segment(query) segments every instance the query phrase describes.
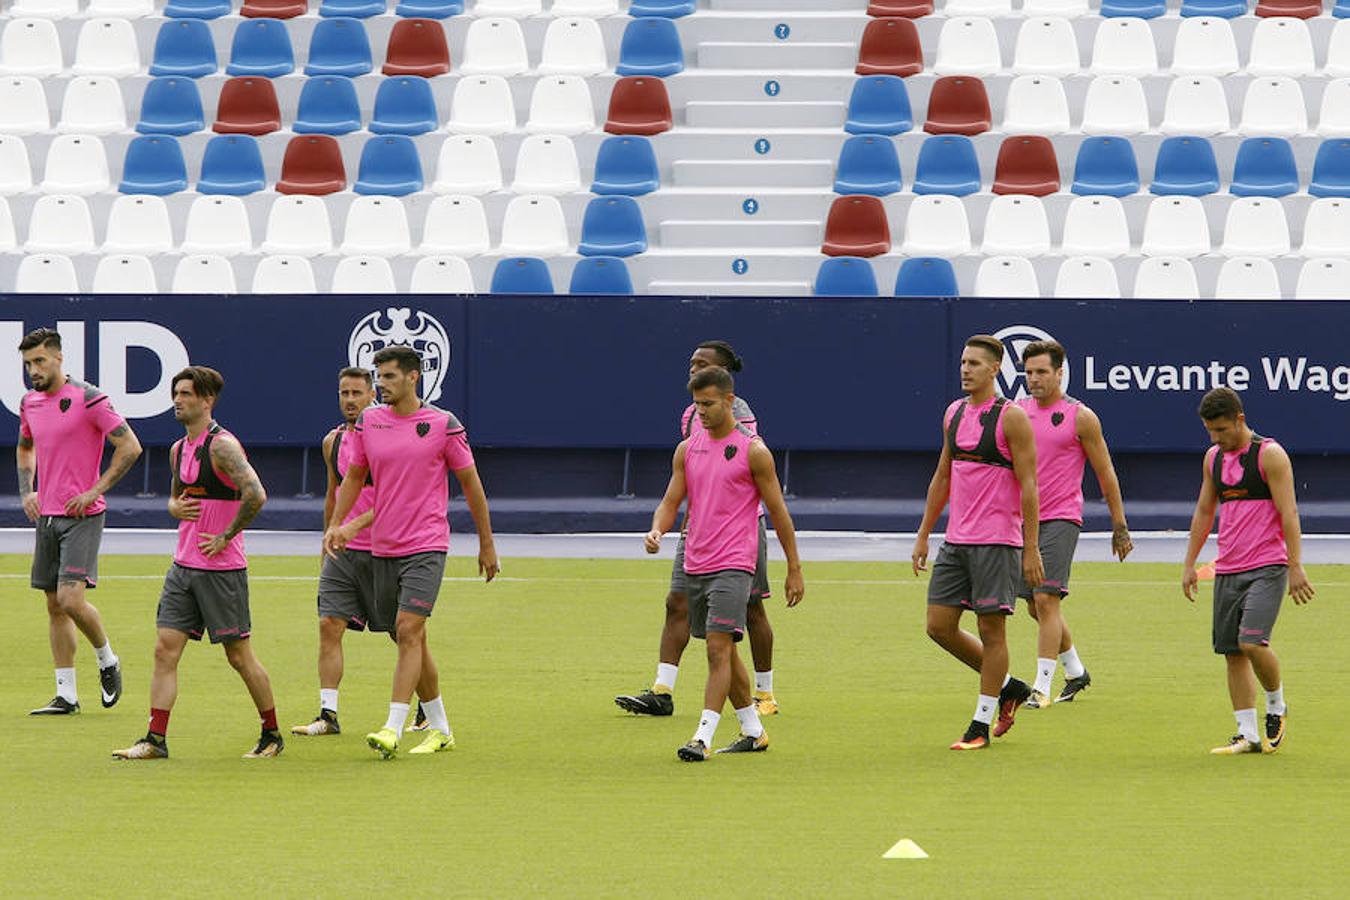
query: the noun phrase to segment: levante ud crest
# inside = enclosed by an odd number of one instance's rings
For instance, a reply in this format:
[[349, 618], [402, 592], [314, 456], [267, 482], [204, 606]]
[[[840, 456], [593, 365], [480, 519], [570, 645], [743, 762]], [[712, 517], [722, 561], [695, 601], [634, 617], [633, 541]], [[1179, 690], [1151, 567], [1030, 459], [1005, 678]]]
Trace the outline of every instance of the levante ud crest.
[[423, 311], [397, 307], [391, 307], [371, 312], [357, 322], [350, 335], [348, 351], [349, 365], [374, 370], [373, 357], [379, 350], [392, 346], [407, 346], [418, 352], [422, 359], [421, 394], [424, 401], [431, 403], [439, 399], [452, 354], [451, 340], [446, 329], [435, 317]]

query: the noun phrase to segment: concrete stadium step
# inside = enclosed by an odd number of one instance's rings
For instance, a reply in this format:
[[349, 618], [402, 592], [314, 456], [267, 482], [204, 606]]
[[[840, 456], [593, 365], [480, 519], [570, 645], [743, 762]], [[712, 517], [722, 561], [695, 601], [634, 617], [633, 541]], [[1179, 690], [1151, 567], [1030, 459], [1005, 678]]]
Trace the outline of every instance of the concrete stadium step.
[[688, 47], [707, 41], [771, 41], [789, 44], [799, 42], [845, 42], [856, 48], [869, 18], [858, 11], [789, 11], [776, 6], [775, 10], [757, 13], [701, 11], [696, 15], [676, 20], [683, 44]]
[[858, 47], [857, 42], [749, 42], [711, 41], [698, 44], [696, 51], [697, 66], [704, 69], [759, 69], [773, 71], [786, 71], [806, 69], [833, 69], [852, 70], [857, 61]]
[[841, 129], [845, 121], [846, 104], [828, 101], [776, 102], [770, 101], [690, 101], [685, 108], [685, 121], [688, 126], [703, 128], [818, 128]]
[[708, 7], [715, 11], [774, 12], [781, 10], [800, 10], [804, 11], [827, 10], [851, 11], [860, 14], [864, 12], [866, 5], [858, 0], [708, 0]]
[[660, 226], [660, 245], [668, 248], [695, 247], [726, 247], [749, 248], [818, 246], [821, 238], [821, 225], [820, 220], [769, 220], [750, 222], [711, 220], [664, 220]]
[[811, 291], [811, 282], [781, 281], [766, 282], [748, 281], [654, 281], [649, 284], [648, 293], [656, 295], [705, 296], [724, 296], [730, 294], [740, 296], [808, 296]]
[[711, 187], [819, 187], [829, 190], [833, 180], [835, 163], [829, 159], [795, 161], [755, 160], [677, 160], [672, 164], [673, 186], [684, 188]]

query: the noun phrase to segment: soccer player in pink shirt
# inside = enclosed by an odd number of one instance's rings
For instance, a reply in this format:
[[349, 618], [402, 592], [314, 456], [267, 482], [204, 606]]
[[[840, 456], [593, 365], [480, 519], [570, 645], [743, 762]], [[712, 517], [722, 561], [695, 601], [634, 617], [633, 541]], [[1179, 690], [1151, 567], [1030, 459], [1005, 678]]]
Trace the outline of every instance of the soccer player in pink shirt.
[[1038, 624], [1038, 653], [1036, 677], [1027, 708], [1045, 708], [1051, 703], [1049, 693], [1058, 661], [1065, 666], [1066, 683], [1054, 702], [1069, 702], [1092, 682], [1079, 657], [1061, 613], [1061, 600], [1067, 596], [1071, 566], [1082, 525], [1083, 497], [1082, 487], [1085, 464], [1090, 460], [1112, 519], [1112, 551], [1122, 562], [1132, 549], [1120, 488], [1098, 416], [1083, 403], [1062, 393], [1065, 349], [1054, 340], [1032, 342], [1022, 350], [1023, 370], [1031, 397], [1017, 401], [1029, 418], [1036, 443], [1040, 525], [1039, 546], [1045, 570], [1043, 584], [1018, 593], [1029, 601], [1028, 610]]
[[[96, 588], [98, 555], [106, 505], [104, 496], [130, 469], [143, 451], [135, 433], [98, 388], [64, 375], [60, 334], [44, 327], [26, 335], [18, 345], [32, 389], [20, 399], [20, 432], [16, 454], [19, 491], [25, 515], [37, 525], [31, 576], [32, 587], [45, 593], [49, 618], [49, 638], [56, 674], [56, 696], [44, 706], [30, 711], [34, 715], [68, 715], [80, 712], [75, 665], [78, 629], [94, 648], [99, 668], [102, 706], [116, 705], [123, 691], [120, 661], [113, 651], [98, 610], [86, 600], [86, 590]], [[99, 473], [105, 439], [114, 449], [106, 471]]]
[[374, 575], [374, 616], [376, 630], [393, 630], [398, 646], [389, 713], [384, 727], [367, 735], [367, 744], [387, 759], [396, 754], [407, 719], [414, 689], [428, 718], [427, 737], [409, 753], [426, 754], [453, 749], [454, 742], [440, 690], [438, 671], [427, 645], [427, 623], [438, 598], [449, 545], [448, 472], [456, 474], [479, 535], [479, 572], [490, 582], [499, 571], [487, 500], [463, 426], [454, 415], [421, 402], [417, 391], [422, 369], [421, 357], [408, 346], [389, 346], [372, 356], [383, 406], [366, 408], [345, 440], [352, 451], [324, 540], [325, 552], [336, 556], [347, 544], [341, 525], [352, 511], [370, 475], [374, 488], [374, 516], [370, 530]]
[[[1004, 353], [1002, 342], [987, 334], [967, 339], [960, 360], [961, 387], [967, 398], [950, 403], [943, 418], [943, 448], [928, 490], [925, 510], [911, 557], [915, 576], [927, 569], [929, 535], [950, 499], [950, 511], [946, 533], [928, 587], [927, 634], [958, 660], [980, 673], [980, 687], [975, 714], [963, 737], [950, 747], [958, 751], [989, 747], [991, 726], [996, 712], [999, 720], [993, 736], [1000, 736], [1013, 726], [1016, 711], [1031, 695], [1030, 685], [1009, 676], [1005, 618], [1013, 613], [1020, 582], [1035, 588], [1045, 577], [1038, 547], [1039, 506], [1036, 479], [1036, 446], [1026, 412], [997, 394], [995, 381]], [[976, 612], [979, 638], [958, 627], [965, 610]]]
[[[1240, 396], [1229, 388], [1215, 388], [1203, 397], [1198, 411], [1213, 444], [1204, 456], [1201, 490], [1191, 524], [1182, 582], [1183, 594], [1193, 602], [1198, 591], [1196, 561], [1212, 529], [1217, 505], [1219, 522], [1212, 634], [1214, 652], [1226, 658], [1228, 687], [1239, 732], [1227, 744], [1213, 749], [1213, 754], [1273, 753], [1282, 745], [1286, 731], [1287, 709], [1278, 659], [1269, 644], [1285, 590], [1297, 605], [1307, 603], [1315, 593], [1301, 562], [1301, 531], [1292, 466], [1287, 452], [1274, 440], [1258, 435], [1248, 426]], [[1266, 692], [1264, 731], [1257, 729], [1256, 692], [1258, 679]]]
[[752, 585], [759, 555], [759, 512], [761, 502], [766, 506], [787, 559], [786, 597], [789, 608], [798, 604], [805, 593], [794, 528], [781, 491], [771, 453], [762, 440], [734, 418], [734, 380], [722, 367], [707, 367], [695, 373], [688, 383], [701, 425], [679, 444], [673, 458], [673, 474], [644, 541], [647, 553], [658, 553], [661, 537], [674, 525], [681, 502], [689, 500], [683, 566], [686, 577], [689, 625], [693, 636], [705, 640], [709, 667], [702, 717], [693, 738], [676, 752], [685, 761], [706, 761], [725, 702], [730, 699], [741, 727], [737, 740], [717, 752], [754, 752], [768, 749], [768, 740], [751, 693], [751, 680], [734, 646], [744, 635]]

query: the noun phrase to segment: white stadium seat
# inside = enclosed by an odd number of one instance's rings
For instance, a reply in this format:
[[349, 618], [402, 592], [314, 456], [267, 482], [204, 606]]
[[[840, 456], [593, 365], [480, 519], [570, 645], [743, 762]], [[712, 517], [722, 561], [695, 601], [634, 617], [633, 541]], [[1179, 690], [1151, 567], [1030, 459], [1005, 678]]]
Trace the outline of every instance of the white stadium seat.
[[1093, 256], [1111, 258], [1127, 254], [1130, 248], [1130, 236], [1124, 207], [1119, 197], [1095, 196], [1078, 196], [1071, 202], [1065, 215], [1062, 249], [1067, 256]]
[[1266, 197], [1241, 197], [1235, 199], [1228, 209], [1225, 222], [1223, 241], [1219, 252], [1227, 256], [1282, 256], [1290, 253], [1290, 235], [1283, 204], [1279, 199]]
[[331, 292], [335, 294], [391, 294], [397, 292], [392, 268], [386, 258], [375, 256], [347, 256], [340, 260], [334, 271]]
[[330, 218], [322, 197], [303, 195], [279, 196], [272, 204], [267, 221], [265, 237], [260, 249], [267, 254], [314, 256], [332, 251], [332, 231]]
[[17, 75], [50, 76], [59, 74], [63, 68], [62, 50], [56, 26], [51, 20], [38, 18], [21, 18], [11, 20], [0, 35], [0, 75]]
[[1005, 102], [1004, 131], [1011, 134], [1026, 134], [1049, 135], [1061, 134], [1070, 130], [1070, 117], [1067, 97], [1062, 82], [1056, 77], [1040, 75], [1021, 75], [1013, 79]]
[[1083, 104], [1083, 117], [1081, 129], [1085, 134], [1102, 135], [1133, 135], [1148, 131], [1150, 119], [1148, 105], [1142, 84], [1138, 78], [1128, 75], [1102, 75], [1094, 78], [1089, 85]]
[[64, 254], [28, 254], [22, 259], [17, 270], [14, 289], [16, 293], [78, 293], [80, 288], [73, 261]]
[[159, 290], [152, 263], [146, 256], [133, 254], [120, 254], [102, 257], [97, 265], [93, 279], [92, 292], [98, 294], [154, 294]]
[[31, 253], [79, 254], [92, 252], [95, 245], [92, 217], [84, 197], [69, 195], [48, 195], [37, 199], [30, 214], [28, 237], [24, 248]]
[[1013, 73], [1064, 76], [1078, 73], [1080, 67], [1079, 52], [1072, 24], [1068, 19], [1057, 17], [1033, 17], [1024, 21], [1018, 33], [1012, 68]]
[[947, 195], [923, 195], [914, 198], [908, 209], [902, 251], [907, 256], [954, 256], [970, 252], [972, 245], [968, 218], [962, 199]]
[[114, 200], [108, 216], [106, 237], [102, 247], [103, 253], [130, 254], [153, 254], [169, 252], [174, 243], [168, 208], [162, 197], [145, 195], [122, 195]]
[[260, 260], [254, 274], [252, 285], [252, 294], [312, 294], [318, 292], [312, 266], [307, 258], [293, 255], [266, 256]]
[[27, 135], [45, 132], [51, 127], [46, 97], [41, 82], [34, 76], [0, 76], [0, 134]]
[[1168, 89], [1160, 131], [1168, 135], [1209, 136], [1230, 130], [1230, 122], [1228, 101], [1218, 78], [1208, 75], [1197, 75], [1173, 79]]
[[473, 20], [466, 33], [462, 61], [458, 70], [465, 75], [518, 75], [530, 70], [524, 36], [520, 24], [511, 18], [490, 17]]
[[521, 144], [517, 155], [511, 188], [514, 193], [563, 194], [582, 190], [578, 158], [572, 140], [567, 136], [552, 134], [536, 134], [528, 136]]
[[90, 195], [109, 190], [111, 186], [109, 166], [104, 146], [99, 137], [91, 135], [67, 134], [54, 137], [49, 146], [40, 190], [46, 193]]
[[1344, 300], [1347, 294], [1346, 287], [1350, 282], [1350, 260], [1342, 258], [1315, 258], [1305, 262], [1300, 271], [1295, 292], [1295, 299], [1307, 300], [1311, 299]]
[[1300, 253], [1308, 257], [1350, 257], [1350, 199], [1328, 197], [1314, 200], [1307, 211], [1302, 232], [1303, 236]]
[[1054, 292], [1056, 298], [1107, 299], [1118, 299], [1121, 295], [1117, 274], [1110, 260], [1093, 256], [1073, 256], [1062, 262], [1057, 274]]
[[31, 165], [26, 144], [23, 138], [10, 135], [0, 135], [0, 196], [22, 193], [31, 189], [33, 185]]
[[495, 135], [513, 130], [516, 126], [516, 114], [510, 87], [505, 79], [497, 75], [480, 75], [461, 78], [456, 85], [452, 98], [450, 119], [447, 124], [450, 132]]
[[1236, 43], [1229, 20], [1210, 16], [1182, 18], [1174, 37], [1171, 70], [1174, 75], [1225, 75], [1238, 71], [1239, 65]]
[[8, 201], [4, 197], [0, 197], [0, 252], [12, 251], [18, 247], [18, 242], [13, 219]]
[[1308, 131], [1308, 119], [1303, 94], [1298, 81], [1288, 76], [1268, 76], [1252, 79], [1249, 83], [1244, 100], [1238, 130], [1239, 134], [1254, 136], [1294, 136]]
[[86, 21], [79, 34], [72, 72], [82, 75], [108, 75], [116, 77], [124, 77], [135, 74], [142, 69], [140, 53], [134, 29], [129, 21], [119, 18], [94, 18]]
[[1350, 78], [1338, 78], [1327, 83], [1323, 91], [1318, 118], [1317, 135], [1324, 137], [1350, 137]]
[[340, 252], [349, 255], [395, 256], [409, 253], [411, 248], [410, 228], [403, 204], [398, 197], [378, 196], [361, 196], [356, 198], [348, 209]]
[[1215, 299], [1226, 300], [1281, 300], [1281, 292], [1277, 273], [1273, 264], [1269, 259], [1258, 257], [1235, 257], [1224, 262], [1218, 274], [1215, 290]]
[[196, 254], [186, 256], [179, 261], [174, 271], [170, 292], [176, 294], [237, 294], [236, 281], [232, 267], [228, 260], [221, 256], [208, 254]]
[[428, 256], [419, 260], [412, 271], [410, 293], [442, 293], [465, 294], [476, 292], [473, 277], [467, 262], [458, 256]]
[[946, 19], [941, 30], [933, 70], [938, 75], [958, 74], [980, 76], [995, 74], [1003, 68], [998, 38], [992, 22], [986, 18], [957, 16]]
[[486, 253], [490, 246], [490, 240], [487, 219], [482, 203], [477, 197], [468, 195], [443, 195], [435, 198], [428, 208], [424, 222], [422, 241], [419, 248], [422, 253], [437, 255], [470, 256]]
[[204, 195], [196, 198], [189, 209], [184, 238], [180, 249], [185, 253], [200, 253], [230, 256], [249, 252], [253, 247], [252, 233], [245, 201], [242, 197], [223, 195]]
[[1146, 256], [1179, 256], [1187, 258], [1208, 254], [1211, 248], [1209, 227], [1203, 204], [1199, 198], [1190, 196], [1162, 196], [1152, 199], [1146, 214], [1141, 251]]
[[993, 197], [988, 209], [984, 225], [982, 252], [988, 255], [1038, 256], [1050, 252], [1050, 238], [1048, 219], [1042, 198], [1026, 195], [1002, 195]]
[[480, 195], [501, 189], [503, 183], [499, 158], [495, 143], [491, 137], [477, 135], [451, 136], [442, 145], [439, 152], [435, 180], [431, 189], [439, 193]]
[[587, 76], [595, 75], [611, 70], [606, 54], [603, 36], [596, 20], [590, 17], [567, 17], [556, 19], [550, 23], [545, 34], [538, 71], [541, 75], [568, 74]]
[[110, 76], [80, 76], [72, 79], [68, 82], [63, 96], [58, 131], [64, 133], [104, 135], [122, 131], [127, 128], [126, 107], [118, 80]]
[[588, 82], [580, 76], [564, 75], [541, 78], [534, 84], [525, 130], [531, 133], [540, 133], [573, 135], [595, 130], [595, 116]]
[[1157, 73], [1159, 69], [1157, 51], [1153, 35], [1147, 21], [1139, 18], [1126, 17], [1103, 19], [1095, 34], [1090, 70], [1097, 75], [1130, 75], [1138, 77]]
[[979, 297], [1036, 298], [1041, 295], [1034, 268], [1030, 260], [1019, 256], [997, 256], [984, 259], [977, 270], [973, 295]]
[[1180, 257], [1156, 256], [1142, 260], [1136, 273], [1133, 297], [1137, 299], [1199, 299], [1199, 288], [1193, 265], [1189, 260]]
[[1312, 39], [1307, 25], [1303, 20], [1289, 17], [1260, 18], [1252, 35], [1247, 73], [1258, 76], [1275, 75], [1303, 76], [1315, 73], [1316, 67]]
[[514, 198], [508, 204], [502, 222], [502, 233], [499, 250], [506, 255], [543, 256], [561, 255], [572, 249], [568, 236], [563, 210], [556, 197], [545, 195], [522, 195]]

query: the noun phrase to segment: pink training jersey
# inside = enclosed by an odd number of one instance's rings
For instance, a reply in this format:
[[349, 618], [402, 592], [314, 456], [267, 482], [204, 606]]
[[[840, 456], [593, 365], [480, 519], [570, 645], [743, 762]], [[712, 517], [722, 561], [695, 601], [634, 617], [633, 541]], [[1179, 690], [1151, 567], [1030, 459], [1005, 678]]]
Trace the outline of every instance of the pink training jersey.
[[450, 532], [448, 518], [448, 471], [460, 471], [475, 465], [464, 427], [452, 413], [424, 404], [408, 416], [400, 416], [390, 407], [367, 407], [344, 442], [351, 446], [349, 464], [367, 468], [374, 482], [374, 521], [371, 527], [372, 555], [379, 557], [401, 557], [426, 552], [448, 552]]
[[182, 520], [179, 524], [175, 562], [184, 567], [205, 570], [239, 570], [248, 567], [243, 532], [235, 536], [222, 552], [213, 557], [206, 557], [198, 547], [203, 534], [217, 535], [227, 530], [236, 517], [241, 504], [239, 491], [226, 474], [217, 470], [210, 460], [211, 443], [222, 436], [232, 436], [213, 421], [208, 428], [195, 437], [181, 439], [171, 447], [171, 460], [182, 488], [181, 496], [200, 499], [200, 515], [196, 521]]
[[719, 440], [700, 427], [687, 439], [684, 464], [688, 509], [685, 543], [685, 573], [697, 575], [731, 569], [753, 573], [757, 567], [758, 549], [758, 517], [761, 497], [750, 468], [749, 448], [758, 438], [746, 427], [737, 424], [729, 435]]
[[[340, 481], [351, 464], [352, 447], [346, 438], [352, 433], [345, 424], [334, 429], [334, 440], [331, 449], [333, 467]], [[351, 511], [343, 521], [344, 525], [373, 508], [375, 500], [375, 494], [372, 478], [368, 475], [366, 481]], [[347, 549], [358, 551], [370, 551], [372, 547], [371, 529], [368, 525], [347, 543]]]
[[1073, 398], [1062, 396], [1050, 406], [1042, 406], [1033, 396], [1016, 401], [1030, 419], [1037, 450], [1037, 475], [1041, 521], [1063, 520], [1082, 525], [1083, 495], [1082, 487], [1086, 455], [1077, 433], [1076, 422], [1082, 404]]
[[[126, 422], [114, 409], [107, 396], [95, 386], [70, 378], [55, 394], [31, 390], [22, 398], [20, 406], [20, 436], [33, 441], [36, 453], [37, 481], [40, 516], [64, 516], [66, 502], [93, 487], [99, 479], [104, 442], [108, 434]], [[85, 515], [95, 515], [107, 509], [104, 497], [98, 497], [85, 511]]]
[[1003, 414], [1008, 401], [996, 396], [976, 406], [965, 399], [950, 403], [944, 417], [948, 448], [952, 457], [949, 502], [949, 518], [944, 541], [954, 544], [1023, 546], [1020, 487], [1013, 470], [1012, 455], [1004, 433]]
[[1218, 554], [1215, 564], [1215, 574], [1232, 574], [1271, 565], [1288, 565], [1288, 555], [1280, 515], [1271, 496], [1260, 457], [1267, 446], [1276, 444], [1273, 440], [1254, 434], [1250, 445], [1239, 450], [1220, 454], [1217, 446], [1211, 447], [1205, 458], [1216, 488], [1220, 505], [1219, 513]]

